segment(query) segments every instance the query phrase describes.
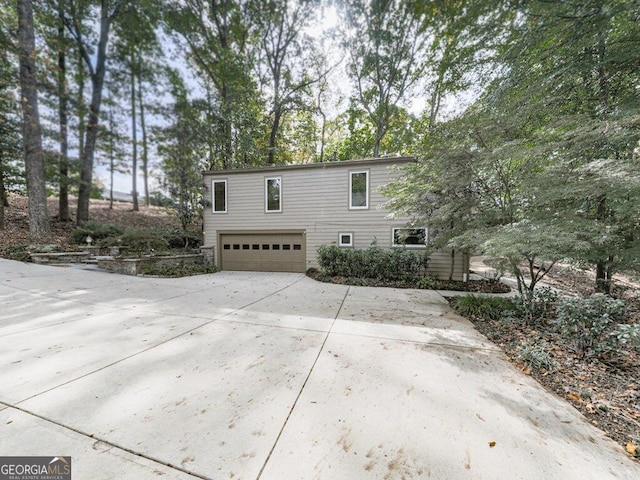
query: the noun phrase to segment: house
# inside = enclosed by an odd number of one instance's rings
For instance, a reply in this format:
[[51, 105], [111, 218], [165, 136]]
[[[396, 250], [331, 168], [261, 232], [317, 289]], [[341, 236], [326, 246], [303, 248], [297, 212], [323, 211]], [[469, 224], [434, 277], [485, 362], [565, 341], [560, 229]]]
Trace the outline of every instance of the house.
[[[428, 240], [428, 228], [407, 228], [410, 217], [391, 218], [384, 206], [387, 200], [378, 189], [393, 180], [398, 174], [396, 167], [416, 160], [408, 157], [396, 157], [228, 170], [208, 171], [204, 173], [205, 186], [208, 190], [204, 219], [205, 247], [213, 247], [215, 263], [222, 270], [305, 272], [310, 267], [317, 267], [317, 248], [321, 245], [335, 244], [342, 248], [367, 248], [373, 243], [382, 248], [397, 248], [424, 249]], [[464, 280], [468, 279], [469, 256], [458, 252], [437, 252], [430, 257], [429, 271], [439, 278], [448, 279], [453, 268], [453, 279]]]

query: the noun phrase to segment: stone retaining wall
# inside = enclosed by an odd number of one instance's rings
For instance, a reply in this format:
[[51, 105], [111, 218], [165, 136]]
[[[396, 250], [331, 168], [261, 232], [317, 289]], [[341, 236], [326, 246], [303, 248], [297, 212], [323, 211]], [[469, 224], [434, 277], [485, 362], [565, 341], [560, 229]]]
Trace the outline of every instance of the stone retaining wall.
[[133, 275], [139, 275], [144, 264], [152, 264], [160, 266], [171, 265], [176, 265], [181, 263], [196, 264], [203, 264], [203, 254], [185, 254], [183, 255], [132, 258], [104, 258], [98, 259], [98, 267], [114, 273]]

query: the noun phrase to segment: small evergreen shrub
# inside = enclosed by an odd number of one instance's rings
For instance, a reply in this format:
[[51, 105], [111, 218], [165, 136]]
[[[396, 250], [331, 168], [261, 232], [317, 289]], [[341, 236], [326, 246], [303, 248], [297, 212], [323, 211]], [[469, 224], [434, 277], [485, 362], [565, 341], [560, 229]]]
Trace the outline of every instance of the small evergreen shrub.
[[381, 249], [374, 246], [367, 249], [346, 249], [333, 245], [323, 245], [318, 248], [318, 261], [323, 273], [329, 276], [336, 276], [366, 278], [382, 280], [403, 280], [416, 279], [426, 276], [428, 261], [428, 256], [426, 252], [416, 252], [404, 249]]
[[507, 298], [477, 295], [472, 294], [459, 297], [456, 297], [454, 304], [454, 310], [460, 315], [467, 317], [471, 317], [482, 318], [486, 320], [498, 320], [507, 312], [512, 311], [514, 307], [513, 301]]
[[173, 265], [158, 265], [153, 263], [144, 265], [141, 266], [141, 273], [147, 275], [152, 275], [162, 277], [180, 277], [204, 274], [215, 273], [217, 270], [214, 265], [210, 265], [190, 263], [181, 262]]
[[197, 232], [187, 231], [179, 229], [172, 229], [168, 230], [160, 231], [160, 234], [164, 237], [167, 242], [168, 248], [173, 249], [193, 249], [198, 247], [203, 244], [202, 234]]
[[156, 253], [168, 250], [168, 243], [165, 237], [159, 231], [152, 229], [127, 228], [120, 236], [108, 238], [107, 246], [127, 246], [130, 253]]
[[533, 370], [543, 370], [552, 371], [555, 367], [555, 363], [550, 353], [542, 346], [534, 342], [528, 341], [524, 341], [517, 347], [517, 354], [524, 364]]
[[622, 320], [626, 310], [624, 302], [603, 294], [594, 294], [587, 298], [566, 298], [557, 305], [557, 322], [561, 333], [564, 337], [573, 342], [577, 350], [584, 356], [601, 356], [607, 354], [620, 355], [627, 344], [637, 344], [640, 339], [640, 326], [624, 324]]
[[75, 228], [72, 233], [72, 240], [77, 244], [86, 244], [86, 240], [89, 235], [93, 239], [93, 243], [98, 244], [111, 237], [117, 237], [123, 234], [125, 230], [124, 226], [110, 223], [102, 223], [89, 221]]
[[531, 292], [527, 292], [515, 298], [514, 305], [513, 316], [523, 320], [528, 324], [533, 325], [547, 318], [551, 315], [553, 308], [559, 297], [558, 292], [548, 287], [540, 287]]

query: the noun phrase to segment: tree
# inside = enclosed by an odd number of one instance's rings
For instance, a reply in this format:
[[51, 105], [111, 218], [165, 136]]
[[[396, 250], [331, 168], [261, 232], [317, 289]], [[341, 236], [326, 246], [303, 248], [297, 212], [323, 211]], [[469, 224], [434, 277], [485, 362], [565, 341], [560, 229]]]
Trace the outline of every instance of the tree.
[[260, 62], [258, 65], [261, 84], [266, 89], [265, 93], [268, 98], [270, 123], [268, 146], [268, 164], [275, 164], [278, 151], [278, 138], [282, 124], [287, 113], [293, 111], [309, 110], [312, 103], [310, 86], [325, 76], [326, 72], [319, 72], [318, 77], [312, 76], [314, 49], [311, 39], [305, 36], [303, 31], [309, 24], [315, 9], [320, 3], [316, 0], [279, 1], [275, 0], [258, 0], [251, 6], [256, 30], [259, 37]]
[[354, 84], [358, 103], [366, 112], [375, 132], [371, 153], [375, 158], [381, 154], [380, 146], [383, 138], [387, 134], [392, 117], [397, 114], [399, 105], [409, 91], [421, 77], [426, 67], [426, 52], [429, 36], [423, 29], [425, 18], [416, 6], [421, 2], [398, 0], [345, 0], [343, 4], [343, 32], [349, 64], [348, 72]]
[[42, 137], [38, 106], [38, 93], [36, 81], [35, 44], [35, 36], [31, 0], [17, 0], [18, 32], [18, 53], [20, 66], [21, 103], [23, 118], [23, 142], [27, 184], [30, 236], [32, 242], [40, 243], [48, 241], [50, 237], [49, 215], [47, 208], [44, 167], [44, 158], [42, 146]]
[[[6, 191], [8, 186], [14, 184], [18, 178], [22, 177], [22, 148], [19, 133], [20, 129], [18, 101], [14, 94], [18, 77], [16, 64], [12, 61], [13, 55], [0, 56], [0, 230], [4, 229], [4, 208], [8, 205]], [[0, 44], [7, 46], [7, 52], [15, 53], [15, 46], [12, 40], [14, 36], [11, 31], [15, 29], [16, 21], [16, 9], [0, 9]]]
[[165, 175], [164, 187], [168, 190], [172, 199], [175, 203], [178, 217], [184, 230], [189, 228], [203, 209], [200, 201], [202, 193], [202, 172], [205, 168], [201, 161], [205, 158], [206, 144], [198, 135], [199, 126], [205, 117], [201, 109], [188, 99], [185, 85], [178, 73], [170, 69], [167, 74], [171, 84], [171, 93], [174, 99], [171, 111], [172, 123], [165, 127], [155, 129], [156, 137], [158, 144], [158, 153], [162, 159], [162, 169]]
[[234, 0], [187, 0], [168, 9], [165, 17], [170, 27], [187, 45], [189, 53], [188, 59], [194, 65], [204, 87], [208, 93], [209, 109], [210, 167], [230, 168], [236, 165], [248, 164], [255, 151], [255, 133], [261, 126], [257, 116], [262, 113], [262, 108], [256, 108], [256, 100], [260, 97], [251, 73], [252, 66], [249, 53], [250, 31], [249, 0], [238, 1]]
[[155, 58], [161, 57], [162, 53], [156, 34], [160, 19], [160, 13], [156, 2], [143, 1], [127, 4], [122, 7], [119, 20], [114, 26], [114, 47], [117, 59], [124, 71], [120, 72], [120, 76], [127, 76], [126, 82], [129, 86], [129, 98], [131, 130], [133, 211], [137, 211], [139, 207], [138, 200], [138, 129], [139, 123], [142, 130], [143, 140], [142, 170], [143, 172], [145, 201], [148, 205], [148, 151], [145, 120], [144, 116], [143, 79], [152, 79], [154, 68], [160, 69], [159, 65]]
[[531, 291], [553, 263], [563, 259], [592, 264], [596, 267], [598, 289], [608, 290], [614, 269], [631, 265], [640, 252], [640, 229], [634, 213], [640, 206], [636, 193], [640, 187], [640, 172], [633, 160], [640, 136], [637, 126], [637, 96], [634, 92], [639, 27], [628, 22], [637, 7], [623, 1], [607, 3], [586, 1], [572, 4], [541, 2], [525, 3], [503, 30], [504, 47], [497, 51], [501, 67], [485, 93], [461, 119], [440, 124], [424, 142], [420, 163], [388, 191], [397, 211], [409, 212], [429, 223], [434, 248], [445, 245], [485, 253], [507, 266], [518, 278], [520, 290]]
[[68, 29], [89, 72], [92, 89], [91, 98], [86, 126], [84, 143], [81, 153], [81, 169], [78, 195], [77, 224], [88, 221], [89, 217], [89, 202], [92, 184], [95, 148], [99, 129], [100, 109], [102, 101], [103, 87], [107, 63], [107, 48], [111, 24], [118, 13], [121, 1], [113, 0], [100, 0], [100, 8], [99, 36], [95, 56], [91, 55], [92, 48], [89, 44], [88, 37], [85, 31], [82, 14], [84, 10], [83, 0], [69, 0], [70, 14], [65, 21]]

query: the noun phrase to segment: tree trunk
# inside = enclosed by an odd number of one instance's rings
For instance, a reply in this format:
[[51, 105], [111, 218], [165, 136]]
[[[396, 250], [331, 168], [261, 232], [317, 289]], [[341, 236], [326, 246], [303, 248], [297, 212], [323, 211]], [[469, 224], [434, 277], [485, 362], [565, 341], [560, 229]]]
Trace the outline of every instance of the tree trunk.
[[112, 106], [109, 101], [108, 122], [109, 120], [109, 170], [110, 174], [109, 193], [109, 209], [113, 210], [113, 194], [114, 174], [115, 168], [114, 147], [115, 149], [114, 140], [114, 134], [115, 128], [113, 120]]
[[70, 221], [70, 215], [68, 197], [68, 187], [69, 183], [68, 172], [68, 140], [67, 113], [68, 107], [66, 79], [66, 45], [63, 2], [59, 0], [58, 5], [58, 82], [59, 116], [60, 149], [59, 168], [60, 177], [59, 184], [59, 212], [58, 217], [60, 221]]
[[149, 188], [148, 181], [149, 176], [148, 153], [148, 142], [146, 129], [144, 105], [141, 80], [141, 76], [139, 73], [138, 78], [138, 90], [137, 88], [139, 105], [142, 139], [142, 145], [143, 149], [142, 156], [142, 164], [144, 188], [145, 205], [150, 206]]
[[21, 102], [23, 118], [23, 142], [28, 200], [30, 235], [30, 241], [37, 243], [42, 243], [50, 240], [50, 228], [49, 217], [47, 209], [43, 152], [42, 147], [42, 137], [38, 106], [38, 94], [36, 80], [36, 66], [35, 61], [36, 55], [32, 5], [30, 0], [17, 0], [19, 62], [20, 66]]
[[108, 13], [108, 0], [102, 0], [101, 7], [100, 37], [98, 45], [95, 71], [91, 74], [92, 94], [89, 110], [89, 120], [86, 129], [85, 142], [81, 157], [81, 172], [78, 196], [77, 224], [81, 223], [89, 220], [89, 203], [92, 184], [94, 157], [95, 149], [99, 126], [99, 119], [106, 64], [106, 50], [111, 20]]
[[131, 123], [132, 121], [132, 185], [133, 207], [133, 211], [139, 211], [137, 188], [137, 129], [136, 106], [135, 79], [135, 53], [131, 53], [131, 60], [130, 83]]
[[271, 165], [275, 164], [275, 156], [277, 144], [277, 136], [281, 119], [282, 114], [280, 109], [276, 108], [274, 112], [274, 117], [272, 125], [269, 139], [268, 160], [268, 164]]
[[3, 157], [1, 150], [0, 153], [0, 231], [5, 229], [5, 217], [6, 195], [4, 183], [4, 170], [3, 161], [2, 157]]

